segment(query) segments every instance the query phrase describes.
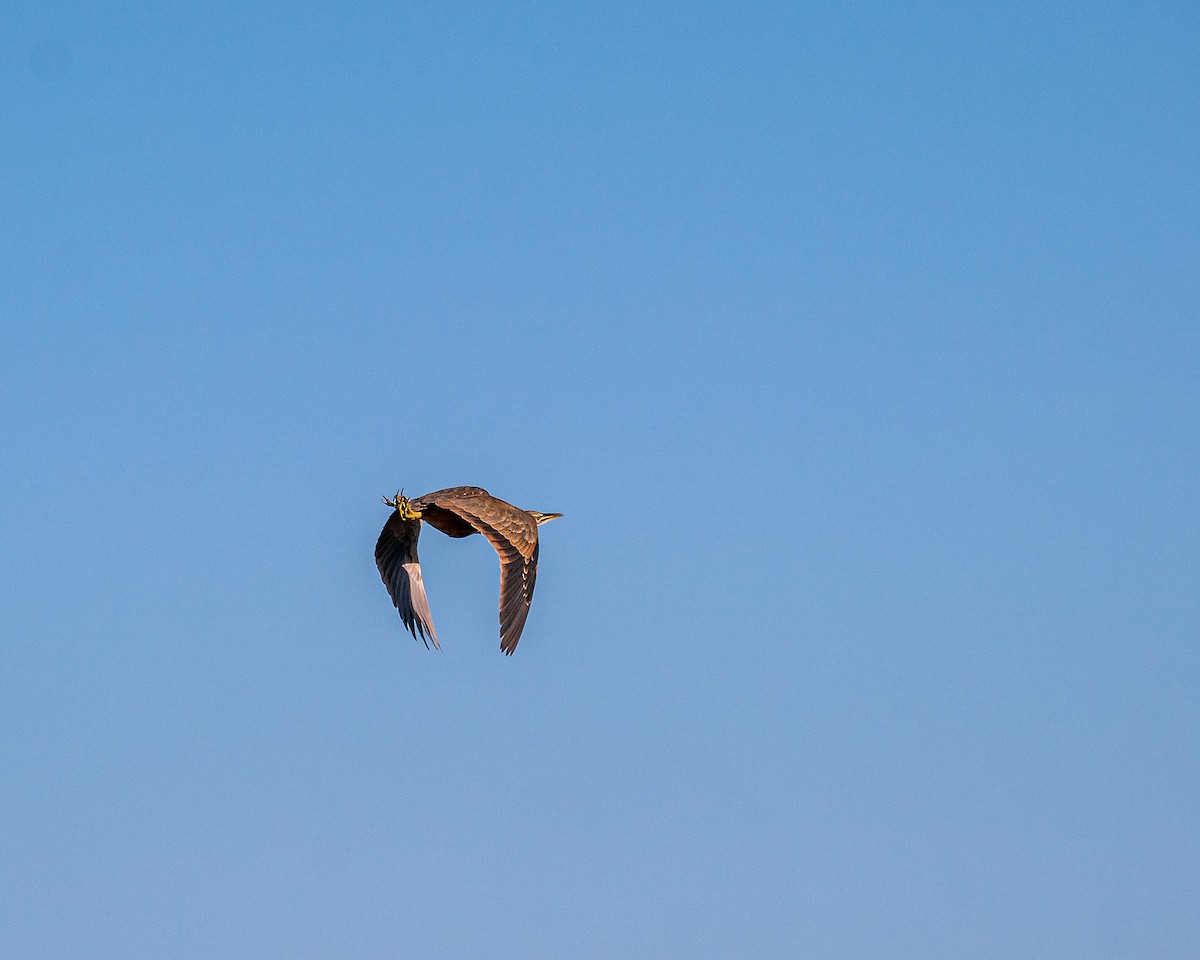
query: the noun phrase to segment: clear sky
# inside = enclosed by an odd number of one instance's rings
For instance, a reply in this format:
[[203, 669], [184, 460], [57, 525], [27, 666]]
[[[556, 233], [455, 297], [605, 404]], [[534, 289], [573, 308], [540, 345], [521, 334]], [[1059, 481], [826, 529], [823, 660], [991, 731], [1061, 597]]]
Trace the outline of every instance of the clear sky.
[[[1200, 956], [1200, 14], [1195, 3], [233, 3], [8, 3], [0, 27], [0, 956], [33, 960], [287, 958], [1187, 958]], [[499, 654], [496, 559], [486, 542], [424, 533], [421, 560], [444, 652], [428, 652], [404, 631], [372, 564], [384, 495], [461, 484], [567, 518], [543, 528], [538, 595], [515, 657]]]

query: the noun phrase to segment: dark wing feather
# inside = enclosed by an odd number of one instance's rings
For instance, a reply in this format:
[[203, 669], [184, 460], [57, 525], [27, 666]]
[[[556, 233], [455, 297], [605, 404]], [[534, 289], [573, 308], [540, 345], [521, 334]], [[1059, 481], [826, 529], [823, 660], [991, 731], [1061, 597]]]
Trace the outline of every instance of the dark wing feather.
[[461, 538], [473, 535], [478, 532], [467, 522], [451, 511], [442, 508], [435, 505], [428, 504], [421, 508], [422, 519], [444, 534], [456, 538]]
[[538, 551], [537, 523], [529, 513], [490, 495], [479, 487], [458, 487], [427, 494], [413, 501], [414, 506], [425, 511], [430, 507], [456, 515], [486, 537], [498, 554], [501, 566], [499, 611], [501, 650], [511, 656], [519, 640], [529, 612], [535, 583]]
[[401, 520], [399, 513], [394, 511], [386, 523], [377, 542], [375, 553], [376, 561], [381, 577], [406, 628], [428, 648], [431, 642], [435, 650], [440, 648], [423, 583], [423, 579], [418, 559], [417, 546], [421, 520]]

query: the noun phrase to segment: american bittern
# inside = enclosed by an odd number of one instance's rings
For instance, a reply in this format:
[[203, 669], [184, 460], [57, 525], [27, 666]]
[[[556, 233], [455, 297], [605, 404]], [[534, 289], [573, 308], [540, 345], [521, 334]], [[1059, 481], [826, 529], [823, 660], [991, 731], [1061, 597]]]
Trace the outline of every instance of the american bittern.
[[499, 612], [501, 649], [507, 655], [513, 654], [525, 624], [535, 587], [539, 546], [537, 526], [563, 515], [524, 510], [498, 499], [479, 487], [461, 486], [432, 492], [410, 500], [398, 492], [394, 498], [384, 498], [383, 503], [394, 508], [381, 533], [375, 551], [377, 567], [406, 628], [417, 638], [440, 649], [425, 591], [416, 549], [422, 520], [451, 537], [460, 538], [481, 532], [499, 555], [501, 567]]

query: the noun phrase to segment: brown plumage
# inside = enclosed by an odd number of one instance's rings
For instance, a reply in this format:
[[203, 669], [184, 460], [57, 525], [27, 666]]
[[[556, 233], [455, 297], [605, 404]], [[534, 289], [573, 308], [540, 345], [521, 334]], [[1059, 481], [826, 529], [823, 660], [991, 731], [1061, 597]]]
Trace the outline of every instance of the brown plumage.
[[417, 553], [420, 526], [423, 520], [449, 536], [459, 538], [482, 533], [497, 552], [501, 566], [499, 613], [501, 650], [511, 656], [522, 633], [533, 596], [538, 563], [538, 526], [562, 515], [523, 510], [494, 497], [480, 487], [460, 486], [437, 491], [410, 500], [399, 493], [392, 499], [384, 498], [384, 503], [394, 508], [377, 542], [375, 555], [380, 574], [407, 629], [417, 638], [440, 649], [425, 591]]

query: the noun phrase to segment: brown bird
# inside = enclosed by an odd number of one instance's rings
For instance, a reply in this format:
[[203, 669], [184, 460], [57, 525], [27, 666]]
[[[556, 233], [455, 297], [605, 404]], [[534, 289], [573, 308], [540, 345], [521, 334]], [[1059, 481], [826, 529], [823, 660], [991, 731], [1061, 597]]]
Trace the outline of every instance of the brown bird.
[[382, 579], [407, 629], [417, 638], [440, 649], [425, 590], [417, 552], [417, 544], [422, 520], [454, 539], [482, 533], [499, 555], [501, 567], [499, 612], [501, 649], [507, 656], [513, 653], [523, 630], [530, 607], [536, 579], [539, 546], [538, 526], [563, 515], [524, 510], [492, 496], [480, 487], [462, 486], [439, 490], [410, 500], [400, 492], [382, 502], [394, 508], [377, 541], [375, 557]]

